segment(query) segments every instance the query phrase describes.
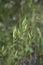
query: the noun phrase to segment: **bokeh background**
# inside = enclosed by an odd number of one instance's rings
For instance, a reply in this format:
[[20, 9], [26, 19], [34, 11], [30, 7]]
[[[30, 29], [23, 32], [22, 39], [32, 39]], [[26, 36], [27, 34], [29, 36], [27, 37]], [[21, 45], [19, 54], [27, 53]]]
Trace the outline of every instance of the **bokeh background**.
[[43, 65], [43, 0], [0, 0], [0, 65]]

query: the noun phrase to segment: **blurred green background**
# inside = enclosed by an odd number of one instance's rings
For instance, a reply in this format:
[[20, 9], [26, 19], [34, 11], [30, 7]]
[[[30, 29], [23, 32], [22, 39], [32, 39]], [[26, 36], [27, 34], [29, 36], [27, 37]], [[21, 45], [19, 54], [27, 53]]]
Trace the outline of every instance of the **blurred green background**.
[[0, 0], [0, 65], [43, 65], [43, 0]]

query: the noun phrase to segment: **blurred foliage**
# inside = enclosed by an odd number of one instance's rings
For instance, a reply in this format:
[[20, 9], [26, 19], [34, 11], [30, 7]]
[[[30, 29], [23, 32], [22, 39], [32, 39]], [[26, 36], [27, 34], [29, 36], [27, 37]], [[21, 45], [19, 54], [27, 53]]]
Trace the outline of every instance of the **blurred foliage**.
[[43, 7], [42, 3], [43, 1], [41, 0], [40, 1], [40, 2], [37, 0], [0, 0], [0, 65], [43, 65]]

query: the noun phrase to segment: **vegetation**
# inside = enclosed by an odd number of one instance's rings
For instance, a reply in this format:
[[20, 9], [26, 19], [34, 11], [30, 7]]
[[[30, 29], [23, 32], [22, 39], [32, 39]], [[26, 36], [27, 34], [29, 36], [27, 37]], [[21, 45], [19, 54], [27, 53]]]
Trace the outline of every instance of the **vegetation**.
[[43, 65], [43, 8], [42, 1], [37, 3], [33, 2], [33, 0], [0, 0], [0, 65]]

